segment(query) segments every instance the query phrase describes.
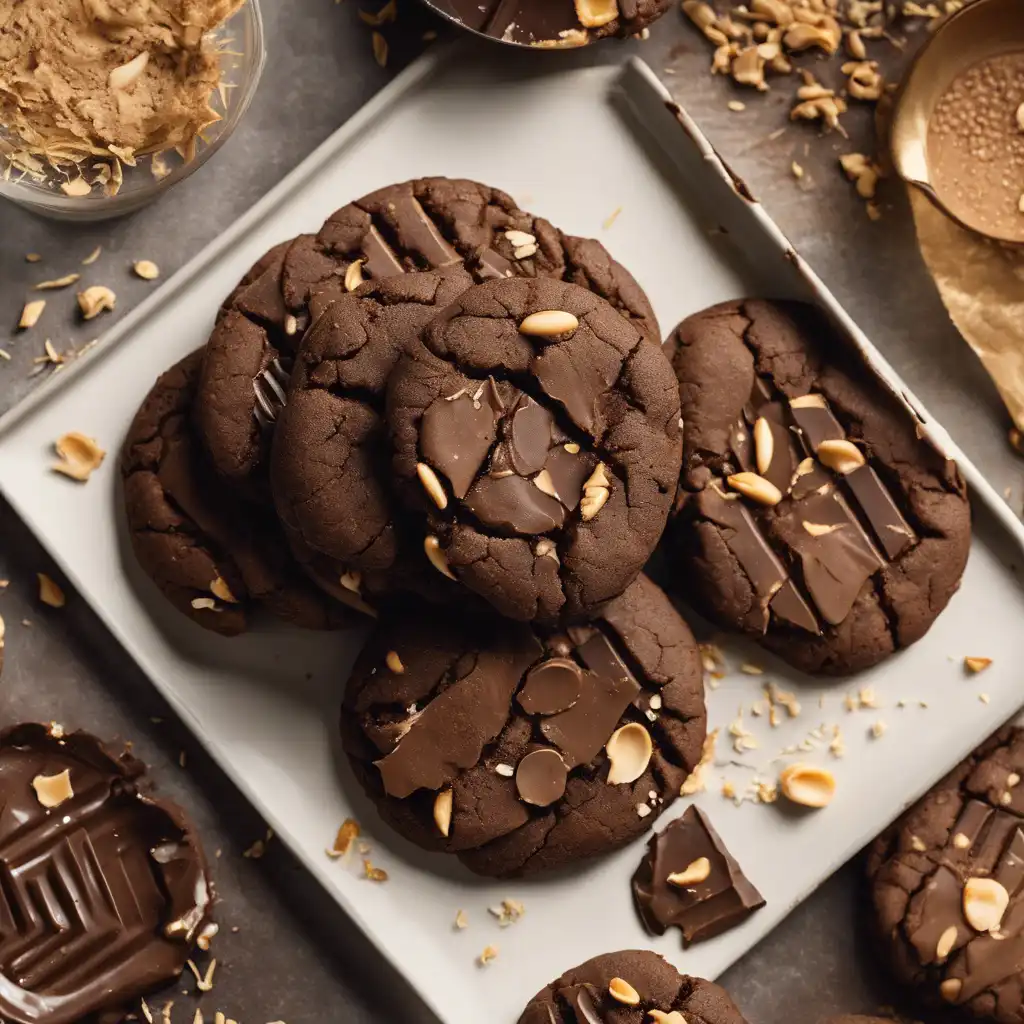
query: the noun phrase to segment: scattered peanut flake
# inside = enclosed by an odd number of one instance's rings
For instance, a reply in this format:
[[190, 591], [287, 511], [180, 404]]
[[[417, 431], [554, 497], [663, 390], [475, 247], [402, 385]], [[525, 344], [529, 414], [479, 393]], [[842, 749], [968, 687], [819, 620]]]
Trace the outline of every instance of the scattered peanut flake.
[[733, 738], [733, 748], [736, 753], [742, 754], [750, 750], [757, 749], [758, 743], [754, 735], [744, 726], [742, 707], [737, 717], [728, 727], [728, 732]]
[[157, 180], [161, 180], [171, 174], [171, 169], [166, 162], [164, 155], [161, 153], [156, 153], [151, 157], [150, 164], [150, 171], [153, 177]]
[[40, 254], [32, 252], [33, 253], [27, 253], [24, 258], [26, 262], [31, 263], [36, 263], [41, 262], [43, 258]]
[[863, 687], [858, 692], [858, 703], [861, 708], [877, 708], [876, 696], [872, 687]]
[[384, 869], [374, 866], [368, 857], [363, 857], [364, 878], [375, 883], [383, 883], [388, 881], [389, 875]]
[[844, 739], [841, 732], [839, 724], [833, 726], [833, 731], [832, 738], [829, 744], [829, 753], [836, 758], [840, 758], [844, 756], [846, 751]]
[[799, 716], [801, 712], [801, 705], [793, 692], [780, 689], [774, 682], [770, 682], [765, 685], [766, 696], [772, 708], [779, 705], [785, 709], [789, 717], [794, 718]]
[[361, 20], [366, 24], [372, 27], [379, 27], [387, 23], [396, 21], [397, 15], [397, 7], [396, 0], [390, 0], [379, 10], [375, 13], [359, 10], [358, 13]]
[[781, 721], [778, 709], [774, 704], [769, 706], [768, 718], [770, 726], [774, 728], [778, 727]]
[[513, 899], [504, 899], [499, 906], [488, 907], [488, 912], [497, 919], [499, 926], [503, 928], [515, 923], [525, 914], [525, 906], [520, 901]]
[[70, 197], [84, 197], [90, 193], [91, 187], [83, 177], [78, 178], [61, 184], [61, 188], [64, 193]]
[[455, 930], [465, 930], [469, 924], [468, 916], [466, 915], [465, 911], [460, 909], [457, 913], [454, 920], [453, 926]]
[[213, 958], [208, 965], [205, 974], [201, 973], [192, 959], [188, 960], [187, 965], [195, 976], [197, 989], [203, 993], [213, 990], [213, 979], [217, 964], [216, 958]]
[[758, 801], [765, 804], [770, 804], [776, 802], [778, 795], [778, 788], [776, 783], [772, 781], [759, 780], [755, 780], [754, 784], [755, 792], [755, 796]]
[[928, 704], [927, 702], [922, 700], [922, 701], [917, 702], [919, 703], [919, 707], [923, 709], [927, 709], [928, 708]]
[[797, 162], [793, 161], [790, 167], [791, 173], [794, 178], [799, 180], [805, 177], [805, 169]]
[[105, 311], [111, 311], [115, 309], [116, 303], [116, 295], [111, 289], [104, 286], [91, 286], [78, 293], [77, 297], [83, 320], [89, 320], [93, 319]]
[[7, 361], [10, 361], [12, 357], [8, 351], [4, 349], [0, 348], [0, 359]]
[[498, 957], [499, 951], [497, 946], [487, 945], [476, 960], [479, 967], [486, 967]]
[[39, 291], [44, 290], [58, 290], [69, 286], [80, 280], [81, 275], [77, 273], [72, 273], [63, 277], [51, 280], [40, 282], [33, 286], [33, 290]]
[[880, 739], [885, 733], [887, 729], [887, 725], [884, 721], [880, 720], [871, 725], [870, 734], [874, 739]]
[[141, 279], [149, 281], [157, 279], [160, 275], [160, 270], [156, 263], [149, 260], [138, 260], [133, 265], [133, 272]]
[[97, 246], [87, 257], [83, 259], [81, 265], [86, 266], [90, 266], [98, 260], [102, 252], [102, 246]]
[[917, 836], [913, 835], [910, 840], [910, 844], [912, 849], [917, 852], [924, 852], [927, 848], [924, 842]]
[[717, 728], [708, 732], [703, 742], [701, 758], [691, 773], [683, 783], [681, 787], [681, 795], [686, 796], [702, 792], [706, 787], [706, 774], [714, 758], [717, 739], [719, 731]]
[[37, 573], [39, 599], [42, 603], [54, 608], [63, 608], [66, 602], [65, 594], [59, 586], [47, 575], [43, 573]]
[[744, 674], [758, 676], [764, 674], [764, 669], [759, 665], [751, 663], [744, 663], [740, 665], [740, 672]]
[[761, 700], [754, 703], [751, 707], [751, 714], [756, 717], [761, 717], [770, 707], [769, 703], [765, 700]]
[[511, 765], [500, 763], [495, 768], [495, 773], [503, 777], [510, 778], [514, 776], [515, 770]]
[[361, 828], [355, 819], [347, 817], [338, 830], [332, 847], [326, 851], [328, 856], [332, 858], [340, 858], [349, 853], [353, 843], [361, 834]]
[[258, 839], [248, 848], [241, 854], [244, 858], [256, 860], [261, 858], [265, 855], [267, 844], [272, 837], [272, 833], [268, 831], [267, 836], [263, 839]]
[[198, 948], [205, 952], [209, 950], [213, 938], [215, 938], [219, 931], [219, 927], [215, 922], [210, 922], [204, 926], [196, 940], [196, 944]]
[[636, 810], [638, 817], [642, 819], [647, 817], [652, 813], [652, 809], [647, 803], [640, 803], [636, 805]]
[[386, 67], [388, 58], [388, 43], [381, 33], [374, 31], [372, 34], [372, 46], [375, 62], [382, 68]]
[[699, 647], [704, 671], [714, 679], [724, 678], [726, 666], [724, 655], [719, 646], [713, 643], [700, 643]]
[[742, 112], [746, 110], [746, 104], [741, 101], [733, 100], [727, 104], [729, 110], [733, 112]]
[[46, 300], [35, 300], [29, 302], [24, 305], [22, 313], [18, 323], [18, 329], [23, 330], [31, 329], [37, 324], [45, 308], [46, 304]]
[[979, 701], [986, 705], [990, 703], [990, 698], [989, 694], [983, 692], [978, 694]]
[[602, 225], [604, 230], [609, 230], [614, 224], [621, 213], [623, 208], [619, 206], [605, 219]]
[[852, 712], [856, 710], [858, 705], [855, 697], [851, 694], [847, 694], [844, 698], [843, 705], [847, 712]]
[[721, 794], [724, 798], [731, 799], [735, 799], [737, 794], [733, 783], [728, 780], [724, 780], [721, 789]]
[[983, 657], [965, 657], [963, 661], [964, 669], [970, 674], [977, 674], [989, 668], [992, 663], [992, 659]]
[[140, 999], [140, 1008], [144, 1019], [150, 1024], [154, 1024], [154, 1019], [151, 1011], [145, 999]]

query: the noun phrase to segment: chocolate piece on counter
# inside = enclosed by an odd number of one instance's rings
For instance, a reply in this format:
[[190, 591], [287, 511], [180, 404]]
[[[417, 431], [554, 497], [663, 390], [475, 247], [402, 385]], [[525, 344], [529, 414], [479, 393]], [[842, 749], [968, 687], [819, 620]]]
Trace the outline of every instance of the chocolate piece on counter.
[[[531, 280], [500, 279], [472, 287], [433, 320], [398, 363], [387, 388], [387, 417], [394, 446], [393, 475], [399, 495], [411, 510], [426, 517], [422, 532], [437, 538], [450, 572], [466, 589], [486, 599], [508, 618], [554, 626], [585, 620], [632, 582], [660, 539], [676, 487], [679, 446], [677, 395], [668, 361], [613, 306], [588, 289], [543, 278]], [[426, 496], [421, 481], [424, 463], [451, 483], [455, 496], [441, 507]], [[526, 322], [536, 316], [556, 313], [570, 329], [549, 337]]]
[[1020, 1021], [1024, 981], [1024, 798], [1020, 783], [1024, 768], [1024, 730], [1006, 727], [987, 741], [874, 842], [867, 865], [876, 917], [893, 971], [932, 1005], [953, 1004], [979, 1017], [1007, 1023]]
[[551, 715], [571, 708], [579, 699], [583, 674], [579, 665], [572, 658], [554, 657], [540, 663], [529, 672], [516, 700], [529, 715]]
[[[655, 1024], [662, 1021], [668, 1024], [699, 1022], [703, 1024], [746, 1024], [724, 989], [703, 979], [682, 975], [662, 957], [652, 952], [631, 950], [604, 954], [572, 968], [537, 994], [527, 1006], [517, 1024]], [[629, 984], [639, 996], [639, 1004], [634, 1007], [619, 1002], [611, 995], [610, 984], [617, 978]]]
[[[446, 608], [391, 609], [384, 614], [348, 681], [341, 721], [343, 744], [357, 777], [387, 822], [419, 846], [455, 853], [475, 873], [500, 878], [554, 869], [615, 849], [644, 832], [663, 807], [671, 803], [700, 754], [706, 726], [700, 658], [691, 634], [659, 588], [642, 576], [593, 623], [556, 634], [500, 618], [484, 606], [455, 615]], [[638, 721], [648, 729], [654, 748], [641, 776], [633, 783], [609, 784], [606, 745], [617, 728]], [[444, 835], [434, 820], [434, 803], [441, 790], [451, 791], [452, 813]], [[399, 674], [383, 669], [388, 652], [397, 652], [405, 669]]]
[[520, 797], [525, 803], [538, 807], [547, 807], [561, 799], [565, 792], [568, 774], [567, 766], [557, 751], [551, 748], [538, 748], [527, 754], [518, 764], [515, 775], [516, 785]]
[[[745, 876], [702, 811], [692, 804], [683, 814], [650, 839], [647, 852], [633, 878], [634, 901], [643, 923], [650, 933], [661, 935], [671, 926], [680, 927], [685, 946], [710, 938], [737, 925], [766, 903]], [[673, 884], [668, 877], [685, 872], [701, 859], [707, 859], [710, 869], [705, 878], [682, 885]]]
[[[792, 303], [745, 300], [722, 304], [686, 319], [665, 343], [680, 382], [684, 444], [683, 468], [671, 535], [679, 562], [676, 577], [690, 600], [721, 625], [743, 630], [804, 671], [838, 675], [866, 668], [922, 637], [959, 584], [969, 549], [971, 513], [957, 468], [917, 433], [916, 419], [813, 307]], [[741, 479], [729, 482], [737, 473], [756, 474], [762, 482]]]
[[19, 725], [0, 731], [0, 989], [0, 1018], [12, 1024], [69, 1024], [107, 1014], [121, 1016], [142, 996], [175, 980], [182, 972], [194, 939], [208, 919], [213, 894], [204, 857], [193, 828], [180, 807], [150, 796], [145, 765], [127, 753], [115, 756], [93, 737], [81, 732], [67, 734], [39, 725]]
[[496, 38], [524, 44], [553, 46], [582, 45], [590, 40], [611, 36], [629, 37], [635, 35], [651, 24], [668, 9], [669, 0], [618, 0], [614, 16], [599, 27], [585, 28], [580, 21], [573, 0], [434, 0], [434, 7], [474, 30]]

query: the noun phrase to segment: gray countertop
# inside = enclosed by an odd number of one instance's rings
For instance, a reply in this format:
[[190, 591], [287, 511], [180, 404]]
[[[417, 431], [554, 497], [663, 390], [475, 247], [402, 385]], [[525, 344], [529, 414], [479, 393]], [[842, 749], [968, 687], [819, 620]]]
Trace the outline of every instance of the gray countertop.
[[[215, 859], [221, 933], [213, 944], [219, 963], [214, 990], [200, 1001], [208, 1020], [218, 1008], [244, 1024], [427, 1020], [407, 991], [374, 956], [278, 843], [259, 861], [240, 856], [261, 833], [261, 823], [225, 777], [210, 763], [83, 602], [72, 595], [63, 611], [41, 607], [36, 598], [35, 572], [49, 569], [45, 555], [8, 507], [0, 505], [0, 577], [12, 580], [0, 597], [0, 611], [7, 624], [6, 659], [0, 684], [0, 721], [49, 719], [134, 741], [136, 751], [154, 766], [162, 788], [193, 811]], [[893, 181], [882, 190], [883, 219], [873, 223], [835, 164], [839, 152], [873, 151], [869, 112], [850, 112], [851, 142], [795, 125], [773, 140], [774, 130], [788, 126], [789, 84], [763, 96], [735, 93], [727, 81], [708, 75], [709, 49], [674, 7], [644, 42], [600, 46], [567, 59], [594, 62], [636, 51], [649, 62], [889, 360], [1000, 491], [1009, 487], [1017, 510], [1024, 490], [1024, 465], [1005, 442], [1009, 422], [988, 377], [950, 323], [921, 262], [905, 197]], [[125, 220], [92, 226], [60, 225], [35, 218], [6, 203], [0, 209], [0, 306], [13, 326], [32, 281], [70, 271], [99, 244], [104, 249], [89, 278], [115, 288], [120, 316], [152, 288], [127, 272], [134, 259], [156, 260], [166, 276], [234, 220], [366, 101], [421, 45], [422, 32], [436, 26], [409, 0], [402, 6], [398, 24], [389, 31], [392, 56], [386, 71], [377, 67], [354, 0], [262, 0], [270, 44], [265, 78], [245, 121], [218, 156], [159, 203]], [[844, 868], [722, 979], [750, 1020], [762, 1024], [811, 1024], [831, 1012], [868, 1012], [896, 1000], [876, 966], [860, 911], [866, 900], [856, 863]], [[13, 358], [0, 364], [0, 410], [12, 406], [39, 380], [28, 376], [42, 347], [36, 331], [6, 340], [1, 329], [0, 344]], [[50, 335], [58, 350], [85, 343], [113, 321], [78, 326], [70, 314]], [[194, 984], [187, 979], [166, 997], [175, 999], [174, 1022], [192, 1021]], [[788, 171], [794, 159], [807, 170], [799, 182]], [[43, 265], [26, 264], [26, 252], [43, 253]], [[747, 110], [733, 113], [726, 104], [739, 97]]]

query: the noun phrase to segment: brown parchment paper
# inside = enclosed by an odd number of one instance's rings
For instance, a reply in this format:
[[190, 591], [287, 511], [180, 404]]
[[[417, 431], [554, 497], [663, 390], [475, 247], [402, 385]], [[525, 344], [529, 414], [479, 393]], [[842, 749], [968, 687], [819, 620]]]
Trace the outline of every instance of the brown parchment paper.
[[997, 387], [1017, 428], [1024, 433], [1024, 250], [1010, 250], [982, 238], [957, 225], [937, 209], [915, 188], [909, 188], [920, 249], [951, 318], [965, 339], [981, 360]]

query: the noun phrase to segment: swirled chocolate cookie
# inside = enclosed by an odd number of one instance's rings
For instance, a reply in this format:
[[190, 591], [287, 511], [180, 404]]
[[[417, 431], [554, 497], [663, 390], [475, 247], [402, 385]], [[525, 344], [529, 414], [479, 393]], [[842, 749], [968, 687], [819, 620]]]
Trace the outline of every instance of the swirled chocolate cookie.
[[176, 608], [206, 628], [230, 637], [247, 629], [251, 610], [258, 604], [291, 623], [309, 628], [340, 628], [351, 624], [356, 617], [350, 609], [336, 603], [311, 584], [291, 558], [273, 510], [242, 504], [212, 471], [192, 428], [191, 417], [203, 352], [197, 350], [160, 377], [136, 414], [123, 448], [121, 463], [130, 540], [139, 564]]
[[994, 735], [876, 840], [869, 856], [868, 868], [877, 927], [894, 974], [930, 1003], [956, 1006], [976, 1016], [1016, 1024], [1024, 1012], [1024, 786], [1024, 730], [1009, 727]]
[[129, 754], [113, 755], [95, 737], [37, 725], [18, 725], [0, 732], [0, 1001], [0, 1018], [11, 1024], [73, 1024], [82, 1020], [120, 1019], [138, 998], [175, 980], [182, 973], [193, 942], [208, 920], [213, 894], [205, 861], [196, 833], [181, 808], [150, 796], [144, 765]]
[[815, 673], [841, 674], [867, 668], [922, 637], [958, 587], [970, 546], [970, 512], [964, 483], [955, 465], [917, 434], [915, 420], [811, 306], [750, 300], [722, 304], [684, 320], [665, 344], [679, 380], [684, 429], [684, 459], [674, 529], [678, 574], [697, 607], [721, 624], [751, 634], [799, 668]]
[[745, 1020], [723, 988], [709, 981], [680, 974], [671, 964], [653, 952], [632, 950], [600, 955], [568, 971], [537, 994], [527, 1006], [517, 1024], [692, 1024], [745, 1024]]
[[637, 34], [663, 15], [670, 5], [668, 0], [486, 0], [440, 0], [436, 5], [440, 10], [474, 30], [503, 40], [543, 47], [559, 48], [584, 45], [593, 40], [611, 36], [627, 37]]
[[624, 590], [639, 573], [659, 541], [672, 503], [680, 457], [678, 394], [672, 371], [662, 352], [600, 297], [575, 285], [548, 280], [502, 280], [475, 286], [435, 318], [414, 348], [399, 361], [388, 385], [387, 412], [395, 452], [394, 477], [407, 503], [426, 512], [425, 540], [440, 571], [453, 577], [512, 619], [550, 623], [585, 618]]
[[301, 345], [291, 377], [287, 401], [274, 432], [271, 478], [278, 513], [297, 556], [316, 576], [337, 583], [343, 575], [349, 587], [372, 600], [396, 590], [413, 591], [442, 600], [459, 598], [463, 590], [430, 567], [423, 548], [423, 533], [397, 503], [392, 484], [391, 454], [384, 417], [385, 388], [394, 365], [431, 319], [472, 285], [472, 279], [460, 263], [441, 271], [407, 273], [367, 283], [354, 292], [321, 291], [310, 300], [314, 320]]
[[357, 777], [387, 822], [405, 837], [427, 849], [453, 853], [477, 874], [500, 878], [555, 869], [619, 848], [644, 832], [660, 811], [678, 795], [681, 784], [699, 759], [706, 728], [701, 664], [692, 634], [659, 588], [642, 576], [593, 623], [550, 634], [488, 614], [452, 616], [423, 605], [383, 619], [355, 667], [346, 689], [342, 719], [343, 743]]

